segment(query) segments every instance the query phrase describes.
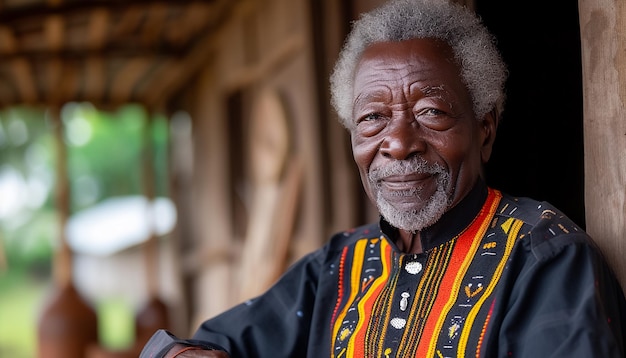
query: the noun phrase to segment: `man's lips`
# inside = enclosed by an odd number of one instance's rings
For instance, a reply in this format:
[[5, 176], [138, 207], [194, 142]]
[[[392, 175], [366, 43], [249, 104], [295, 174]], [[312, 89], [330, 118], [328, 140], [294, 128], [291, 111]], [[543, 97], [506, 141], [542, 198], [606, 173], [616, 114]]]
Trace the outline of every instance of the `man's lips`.
[[381, 178], [381, 181], [392, 182], [401, 182], [414, 181], [418, 181], [430, 178], [433, 174], [429, 173], [413, 173], [409, 174], [399, 174], [391, 175]]
[[380, 184], [390, 190], [401, 190], [414, 189], [423, 185], [425, 181], [432, 178], [434, 174], [426, 173], [416, 173], [412, 174], [398, 175], [393, 175], [385, 177], [380, 179]]

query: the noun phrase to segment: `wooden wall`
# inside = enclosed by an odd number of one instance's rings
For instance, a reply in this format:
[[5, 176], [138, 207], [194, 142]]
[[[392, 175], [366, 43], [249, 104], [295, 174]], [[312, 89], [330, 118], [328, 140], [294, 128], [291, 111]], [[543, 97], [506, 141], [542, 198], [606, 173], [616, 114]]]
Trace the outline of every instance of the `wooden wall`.
[[[311, 2], [307, 0], [240, 1], [232, 17], [217, 36], [216, 55], [193, 89], [194, 158], [193, 199], [187, 214], [192, 215], [192, 250], [187, 261], [192, 284], [193, 329], [201, 321], [262, 291], [294, 260], [320, 246], [327, 238], [331, 228], [352, 225], [354, 208], [347, 182], [349, 176], [341, 173], [351, 170], [345, 148], [333, 150], [338, 145], [334, 140], [346, 135], [329, 113], [328, 107], [319, 104], [328, 101], [320, 97], [327, 91], [319, 73], [329, 71], [315, 57], [333, 43], [329, 37], [323, 40], [314, 36], [312, 19], [337, 12], [327, 13], [327, 6], [334, 6], [336, 2]], [[256, 140], [280, 143], [281, 138], [260, 138], [249, 128], [254, 122], [281, 127], [280, 120], [272, 121], [273, 116], [281, 117], [285, 124], [288, 149], [279, 160], [279, 175], [259, 174], [252, 165], [257, 155], [264, 160], [259, 148], [272, 148], [272, 143], [253, 147], [250, 143]], [[333, 192], [342, 215], [336, 215], [328, 192]], [[327, 166], [335, 167], [331, 174]]]
[[596, 239], [621, 280], [622, 288], [626, 287], [626, 2], [619, 0], [579, 0], [580, 20], [583, 62], [585, 171], [585, 195], [587, 231]]

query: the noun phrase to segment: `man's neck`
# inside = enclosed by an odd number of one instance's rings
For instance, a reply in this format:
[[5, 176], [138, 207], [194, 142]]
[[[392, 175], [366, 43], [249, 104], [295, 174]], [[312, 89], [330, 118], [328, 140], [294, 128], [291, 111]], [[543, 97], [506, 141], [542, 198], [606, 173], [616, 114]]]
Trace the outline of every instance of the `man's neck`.
[[423, 252], [423, 248], [421, 238], [420, 231], [416, 232], [411, 232], [399, 229], [398, 230], [398, 236], [395, 242], [399, 250], [405, 253], [414, 254], [418, 254]]

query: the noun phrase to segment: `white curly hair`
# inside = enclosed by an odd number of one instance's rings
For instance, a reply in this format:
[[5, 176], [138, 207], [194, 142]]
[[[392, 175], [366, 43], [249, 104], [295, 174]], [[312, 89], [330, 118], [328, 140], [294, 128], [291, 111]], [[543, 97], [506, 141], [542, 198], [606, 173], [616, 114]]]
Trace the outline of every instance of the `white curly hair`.
[[467, 87], [473, 101], [473, 108], [476, 118], [481, 118], [494, 108], [500, 116], [503, 109], [505, 98], [504, 86], [508, 74], [506, 67], [495, 44], [495, 38], [487, 29], [475, 13], [461, 5], [443, 0], [392, 0], [378, 8], [363, 15], [354, 23], [341, 52], [330, 79], [331, 101], [343, 125], [350, 130], [354, 129], [355, 123], [352, 117], [353, 83], [355, 69], [364, 50], [372, 43], [407, 40], [417, 38], [434, 38], [442, 40], [451, 46], [456, 60], [460, 66], [462, 79]]

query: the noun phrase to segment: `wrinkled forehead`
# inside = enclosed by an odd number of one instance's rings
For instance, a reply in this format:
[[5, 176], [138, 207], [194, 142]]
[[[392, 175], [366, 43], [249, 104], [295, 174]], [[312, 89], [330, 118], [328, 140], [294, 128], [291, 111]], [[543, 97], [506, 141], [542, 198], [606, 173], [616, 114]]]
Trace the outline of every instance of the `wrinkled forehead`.
[[366, 47], [361, 54], [356, 64], [353, 75], [355, 78], [364, 67], [373, 68], [384, 68], [391, 71], [396, 70], [400, 71], [404, 70], [408, 67], [415, 67], [439, 69], [451, 72], [456, 75], [460, 75], [460, 67], [455, 59], [452, 48], [445, 42], [439, 39], [427, 38], [420, 38], [412, 40], [376, 42]]
[[432, 39], [414, 39], [397, 42], [381, 42], [373, 44], [366, 48], [359, 60], [354, 73], [353, 99], [365, 90], [373, 87], [388, 88], [404, 87], [409, 92], [415, 89], [429, 88], [433, 90], [445, 88], [457, 92], [466, 92], [467, 88], [462, 81], [459, 67], [454, 59], [452, 49], [443, 41]]
[[364, 57], [368, 57], [388, 55], [394, 55], [418, 57], [428, 56], [441, 58], [454, 62], [454, 52], [452, 47], [444, 40], [437, 38], [414, 38], [406, 40], [397, 40], [379, 41], [373, 42], [365, 46], [361, 52], [357, 65]]

